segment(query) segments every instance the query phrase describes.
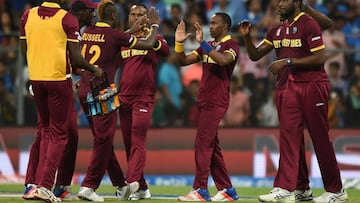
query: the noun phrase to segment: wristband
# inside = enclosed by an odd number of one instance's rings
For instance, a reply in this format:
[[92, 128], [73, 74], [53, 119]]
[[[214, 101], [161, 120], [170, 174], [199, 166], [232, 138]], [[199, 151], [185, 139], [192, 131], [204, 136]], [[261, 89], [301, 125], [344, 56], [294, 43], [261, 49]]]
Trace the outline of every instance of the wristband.
[[152, 24], [151, 27], [155, 27], [159, 28], [159, 24]]
[[213, 49], [206, 41], [202, 41], [200, 44], [202, 49], [204, 50], [206, 54], [207, 54], [213, 50]]
[[178, 53], [183, 53], [184, 51], [184, 44], [183, 43], [175, 42], [175, 52]]

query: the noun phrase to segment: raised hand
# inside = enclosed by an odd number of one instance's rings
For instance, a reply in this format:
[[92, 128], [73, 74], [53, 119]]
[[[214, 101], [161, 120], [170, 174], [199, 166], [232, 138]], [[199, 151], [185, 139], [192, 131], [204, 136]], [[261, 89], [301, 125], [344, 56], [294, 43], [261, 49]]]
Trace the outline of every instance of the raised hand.
[[142, 16], [137, 19], [137, 20], [130, 28], [127, 32], [131, 34], [136, 33], [139, 31], [145, 30], [144, 29], [144, 28], [148, 28], [149, 20], [146, 16]]
[[181, 43], [182, 43], [192, 34], [190, 33], [186, 33], [186, 30], [185, 23], [182, 19], [179, 24], [177, 26], [175, 34], [175, 41]]
[[250, 34], [250, 30], [251, 24], [248, 20], [244, 20], [240, 22], [239, 25], [239, 31], [242, 36], [246, 36]]
[[155, 24], [159, 24], [160, 20], [159, 15], [155, 8], [156, 7], [151, 7], [149, 13], [149, 21], [150, 25]]
[[199, 43], [203, 41], [203, 31], [201, 25], [197, 22], [195, 22], [194, 25], [196, 29], [196, 39]]

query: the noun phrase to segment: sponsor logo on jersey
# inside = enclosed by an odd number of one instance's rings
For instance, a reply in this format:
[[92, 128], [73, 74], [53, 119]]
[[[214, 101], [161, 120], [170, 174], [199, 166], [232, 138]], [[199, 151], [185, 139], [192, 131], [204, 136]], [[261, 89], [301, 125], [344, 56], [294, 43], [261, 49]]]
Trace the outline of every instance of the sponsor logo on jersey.
[[275, 48], [288, 47], [302, 47], [302, 44], [301, 39], [284, 39], [280, 40], [273, 40], [273, 44]]

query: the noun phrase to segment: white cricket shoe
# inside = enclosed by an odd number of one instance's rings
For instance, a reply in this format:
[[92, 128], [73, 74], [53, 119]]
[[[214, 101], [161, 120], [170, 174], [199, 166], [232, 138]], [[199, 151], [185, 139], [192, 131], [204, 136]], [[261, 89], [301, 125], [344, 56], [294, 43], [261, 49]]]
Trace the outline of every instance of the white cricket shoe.
[[[129, 200], [130, 195], [135, 193], [139, 190], [140, 184], [139, 186], [139, 182], [135, 181], [130, 183], [129, 183], [125, 186], [120, 189], [120, 191], [118, 190], [117, 189], [117, 194], [115, 195], [117, 195], [120, 201], [121, 200]], [[118, 196], [118, 191], [120, 193]], [[122, 188], [123, 191], [121, 191]]]
[[140, 182], [135, 181], [128, 184], [128, 185], [130, 189], [130, 194], [132, 194], [138, 191], [140, 186], [139, 183]]
[[130, 193], [130, 189], [129, 185], [126, 185], [122, 187], [118, 186], [116, 186], [116, 195], [119, 200], [128, 200]]
[[347, 192], [343, 189], [340, 190], [340, 191], [336, 193], [326, 192], [321, 195], [321, 196], [314, 198], [314, 200], [313, 201], [317, 203], [344, 203], [348, 201], [348, 197]]
[[34, 195], [37, 188], [37, 185], [33, 184], [27, 184], [27, 185], [24, 192], [23, 197], [23, 199], [28, 200], [32, 200], [34, 199]]
[[79, 192], [77, 196], [81, 199], [91, 201], [103, 202], [104, 200], [104, 198], [96, 194], [94, 190], [92, 188], [84, 187], [80, 187], [80, 188]]
[[149, 189], [145, 189], [147, 190], [140, 190], [134, 193], [129, 196], [129, 200], [134, 200], [147, 199], [151, 199], [151, 194]]
[[310, 189], [308, 190], [295, 190], [294, 193], [296, 202], [297, 201], [308, 201], [313, 200], [314, 196], [313, 197], [313, 193]]
[[53, 192], [49, 190], [44, 187], [39, 187], [41, 188], [37, 188], [34, 193], [34, 199], [37, 199], [45, 201], [51, 203], [60, 203], [62, 202], [61, 199], [56, 197], [53, 193]]
[[269, 194], [259, 196], [259, 201], [264, 202], [278, 202], [291, 203], [295, 203], [295, 196], [293, 192], [288, 191], [288, 190], [277, 187], [276, 187], [272, 189]]
[[230, 188], [226, 188], [217, 192], [217, 194], [211, 198], [211, 201], [218, 201], [222, 202], [231, 201], [235, 201], [239, 199], [239, 198], [235, 189], [236, 188], [231, 187]]

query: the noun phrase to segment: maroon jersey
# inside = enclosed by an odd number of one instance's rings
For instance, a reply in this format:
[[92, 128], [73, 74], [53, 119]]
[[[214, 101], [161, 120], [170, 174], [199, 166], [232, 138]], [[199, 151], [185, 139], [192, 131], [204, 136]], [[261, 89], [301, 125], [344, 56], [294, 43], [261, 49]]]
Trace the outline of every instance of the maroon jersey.
[[155, 95], [156, 91], [155, 74], [155, 70], [159, 60], [159, 56], [167, 56], [169, 53], [169, 48], [166, 41], [162, 36], [158, 35], [157, 37], [159, 44], [159, 46], [150, 50], [144, 50], [132, 49], [125, 47], [121, 47], [121, 53], [122, 61], [124, 64], [121, 78], [119, 87], [120, 95]]
[[208, 55], [199, 47], [194, 53], [198, 55], [201, 59], [203, 64], [203, 72], [202, 77], [200, 82], [200, 86], [198, 94], [198, 102], [209, 102], [218, 105], [222, 106], [227, 107], [229, 103], [230, 79], [232, 75], [239, 53], [239, 47], [237, 43], [233, 40], [229, 34], [222, 39], [220, 43], [216, 44], [212, 41], [208, 43], [216, 50], [221, 53], [227, 52], [231, 54], [234, 59], [232, 63], [228, 65], [224, 66], [219, 65]]
[[[278, 59], [289, 58], [301, 58], [312, 55], [312, 53], [325, 48], [323, 43], [321, 30], [319, 25], [314, 19], [302, 12], [297, 16], [296, 16], [291, 24], [287, 22], [281, 25], [274, 27], [268, 31], [267, 35], [264, 41], [274, 47]], [[278, 74], [276, 87], [280, 89], [284, 89], [288, 78], [293, 81], [328, 81], [323, 65], [313, 66], [304, 68], [293, 66], [282, 69]]]
[[[131, 47], [136, 43], [136, 38], [131, 35], [112, 28], [108, 24], [101, 22], [97, 22], [94, 26], [90, 26], [85, 29], [82, 35], [81, 46], [81, 52], [84, 57], [89, 63], [102, 69], [105, 71], [108, 77], [109, 83], [113, 83], [116, 70], [119, 64], [120, 52], [122, 46]], [[90, 85], [89, 81], [94, 76], [89, 72], [84, 70], [81, 74], [80, 87], [79, 92], [79, 96], [86, 96], [87, 93], [90, 92]]]

